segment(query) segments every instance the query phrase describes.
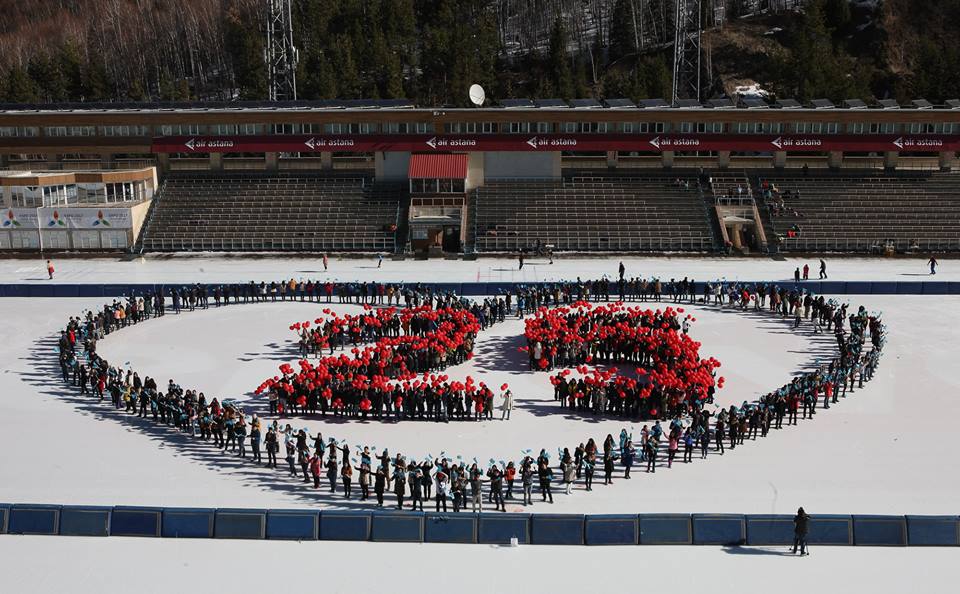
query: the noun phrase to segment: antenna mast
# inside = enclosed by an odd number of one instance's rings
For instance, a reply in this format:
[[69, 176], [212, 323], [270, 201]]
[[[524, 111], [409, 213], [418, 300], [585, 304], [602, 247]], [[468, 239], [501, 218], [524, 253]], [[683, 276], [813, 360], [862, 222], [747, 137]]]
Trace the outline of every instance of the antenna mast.
[[269, 83], [269, 101], [293, 100], [297, 99], [296, 82], [296, 72], [298, 60], [298, 53], [293, 41], [293, 32], [291, 0], [267, 0], [266, 29], [267, 41], [265, 51], [265, 59], [268, 71]]
[[701, 0], [676, 0], [674, 48], [674, 59], [672, 105], [676, 105], [680, 99], [690, 98], [700, 100], [701, 24]]

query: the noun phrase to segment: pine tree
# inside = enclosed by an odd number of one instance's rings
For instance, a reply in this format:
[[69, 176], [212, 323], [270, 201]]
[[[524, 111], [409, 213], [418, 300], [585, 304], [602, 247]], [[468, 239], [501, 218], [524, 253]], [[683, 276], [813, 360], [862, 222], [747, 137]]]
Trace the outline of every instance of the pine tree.
[[130, 83], [126, 95], [132, 101], [145, 101], [148, 99], [148, 95], [139, 79], [133, 79]]
[[342, 35], [335, 41], [333, 52], [333, 62], [336, 74], [338, 97], [343, 98], [360, 98], [360, 92], [361, 82], [349, 39]]
[[230, 58], [232, 64], [237, 91], [241, 99], [264, 99], [267, 95], [267, 70], [263, 59], [264, 53], [264, 42], [256, 28], [252, 23], [246, 23], [238, 10], [234, 6], [227, 14], [225, 26], [225, 48]]
[[38, 98], [39, 89], [36, 84], [24, 68], [18, 65], [13, 65], [6, 74], [6, 84], [4, 92], [6, 102], [23, 103], [30, 103], [37, 102]]
[[574, 93], [573, 77], [567, 50], [568, 40], [565, 26], [559, 14], [555, 19], [551, 31], [549, 43], [548, 69], [551, 74], [553, 86], [559, 96], [564, 99], [569, 99], [573, 97]]
[[616, 0], [611, 17], [609, 49], [609, 62], [614, 63], [637, 52], [637, 32], [635, 27], [634, 0]]
[[61, 45], [58, 49], [56, 60], [58, 64], [58, 69], [64, 76], [67, 92], [67, 94], [71, 100], [78, 100], [83, 96], [85, 91], [84, 68], [83, 62], [79, 48], [73, 41], [68, 40]]
[[332, 99], [338, 97], [337, 79], [329, 60], [325, 54], [319, 53], [313, 56], [307, 61], [302, 63], [305, 74], [299, 77], [298, 94], [307, 99]]
[[66, 80], [57, 63], [44, 53], [35, 55], [30, 61], [27, 68], [28, 73], [39, 89], [39, 100], [46, 102], [61, 102], [69, 100]]
[[111, 82], [109, 79], [109, 75], [104, 64], [97, 62], [88, 65], [85, 73], [82, 99], [85, 101], [108, 101], [113, 95]]

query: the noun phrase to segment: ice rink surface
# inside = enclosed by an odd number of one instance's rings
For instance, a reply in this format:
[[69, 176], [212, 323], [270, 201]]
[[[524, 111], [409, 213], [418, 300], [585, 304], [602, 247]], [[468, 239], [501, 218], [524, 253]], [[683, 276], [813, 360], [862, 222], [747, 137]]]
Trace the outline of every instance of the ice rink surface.
[[[655, 276], [664, 280], [687, 277], [700, 281], [724, 278], [731, 280], [792, 280], [795, 269], [809, 264], [811, 278], [818, 278], [819, 264], [817, 258], [795, 258], [787, 256], [781, 261], [766, 258], [670, 257], [633, 257], [557, 258], [551, 266], [545, 258], [527, 258], [521, 271], [516, 259], [484, 258], [476, 260], [384, 261], [378, 270], [376, 258], [332, 258], [325, 273], [320, 258], [232, 255], [154, 255], [122, 261], [115, 258], [91, 259], [54, 259], [56, 273], [53, 283], [134, 283], [239, 282], [281, 280], [290, 278], [312, 280], [400, 282], [525, 282], [588, 279], [617, 275], [618, 262], [623, 261], [629, 276], [646, 277]], [[926, 280], [930, 276], [926, 258], [828, 258], [828, 275], [831, 280], [904, 281]], [[47, 283], [46, 266], [40, 259], [0, 259], [0, 283]], [[960, 281], [960, 268], [953, 261], [943, 260], [934, 279], [939, 281]]]
[[[552, 591], [588, 588], [608, 572], [614, 583], [780, 591], [855, 591], [861, 583], [877, 593], [945, 583], [957, 550], [820, 548], [804, 560], [782, 559], [779, 550], [700, 547], [610, 549], [313, 543], [236, 542], [20, 537], [1, 537], [0, 569], [24, 591], [59, 591], [77, 584], [109, 591], [135, 583], [146, 591], [170, 591], [222, 564], [235, 568], [229, 583], [240, 589], [313, 584], [334, 591], [364, 591], [367, 580], [402, 591], [427, 588], [423, 566], [463, 568], [465, 591]], [[648, 475], [636, 466], [630, 482], [617, 477], [613, 485], [557, 496], [555, 505], [537, 503], [528, 511], [581, 513], [664, 512], [792, 513], [801, 504], [811, 513], [956, 514], [960, 493], [960, 467], [953, 446], [960, 405], [954, 350], [960, 324], [960, 297], [856, 296], [842, 299], [882, 312], [890, 338], [875, 379], [830, 410], [730, 452]], [[0, 449], [0, 502], [238, 507], [356, 506], [285, 477], [217, 452], [208, 445], [136, 419], [61, 386], [55, 359], [55, 335], [68, 316], [104, 304], [102, 299], [3, 299], [4, 339], [0, 344], [0, 425], [8, 447]], [[527, 372], [519, 322], [513, 320], [480, 334], [473, 361], [447, 371], [452, 378], [470, 375], [496, 386], [508, 381], [517, 398], [512, 420], [440, 424], [310, 420], [293, 422], [355, 444], [377, 445], [416, 459], [442, 451], [480, 460], [517, 458], [524, 449], [572, 447], [587, 438], [618, 434], [623, 421], [568, 415], [555, 404], [547, 374]], [[319, 316], [322, 304], [281, 303], [233, 306], [166, 317], [123, 330], [100, 342], [100, 352], [114, 363], [126, 363], [164, 383], [170, 378], [212, 396], [241, 398], [263, 406], [250, 392], [281, 363], [296, 361], [289, 323]], [[817, 337], [774, 318], [697, 307], [693, 335], [704, 343], [700, 353], [720, 358], [727, 384], [717, 401], [736, 404], [785, 383], [798, 371], [834, 352], [832, 337]], [[163, 262], [58, 261], [58, 282], [206, 282], [276, 278], [323, 267], [317, 261], [174, 259]], [[788, 278], [795, 262], [671, 259], [624, 259], [629, 274], [707, 278]], [[476, 280], [476, 272], [498, 266], [495, 262], [385, 263], [381, 277], [370, 262], [352, 260], [346, 276], [415, 281]], [[838, 260], [828, 262], [832, 280], [925, 280], [923, 260]], [[535, 266], [541, 281], [548, 270], [558, 278], [616, 273], [617, 259], [563, 261]], [[38, 262], [0, 261], [3, 282], [33, 282], [25, 268]], [[954, 280], [947, 261], [936, 280]], [[151, 558], [164, 561], [151, 571]]]

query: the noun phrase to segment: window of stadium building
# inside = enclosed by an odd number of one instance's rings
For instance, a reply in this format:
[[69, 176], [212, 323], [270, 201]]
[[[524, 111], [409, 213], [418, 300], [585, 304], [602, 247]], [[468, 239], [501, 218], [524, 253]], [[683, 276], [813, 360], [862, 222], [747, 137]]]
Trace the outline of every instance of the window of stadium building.
[[77, 203], [78, 199], [77, 185], [71, 184], [69, 185], [34, 186], [13, 186], [11, 195], [13, 207], [28, 208], [63, 206]]
[[796, 122], [794, 125], [794, 132], [800, 134], [835, 134], [839, 133], [840, 123], [832, 122]]
[[[779, 123], [759, 122], [739, 122], [736, 126], [737, 134], [780, 134], [783, 126]], [[731, 123], [731, 130], [733, 125]]]
[[182, 136], [197, 135], [202, 133], [206, 127], [195, 124], [184, 124], [180, 125], [160, 125], [160, 134], [163, 136]]
[[465, 180], [461, 179], [439, 179], [430, 178], [426, 179], [410, 179], [410, 190], [411, 194], [463, 194], [465, 191]]
[[435, 129], [433, 123], [407, 123], [387, 122], [382, 125], [382, 132], [390, 134], [420, 134], [433, 133]]
[[0, 127], [0, 137], [34, 137], [38, 136], [39, 130], [37, 127]]
[[143, 182], [122, 182], [120, 183], [108, 183], [80, 184], [77, 191], [78, 202], [88, 204], [101, 204], [139, 201], [144, 198]]
[[272, 124], [269, 129], [271, 134], [282, 135], [307, 134], [317, 134], [323, 132], [323, 126], [320, 124], [314, 124], [306, 123], [304, 124]]
[[134, 125], [113, 125], [111, 126], [104, 126], [100, 127], [100, 134], [103, 136], [128, 137], [144, 136], [148, 135], [149, 128], [146, 126]]
[[96, 126], [52, 126], [44, 128], [44, 135], [50, 137], [83, 136], [96, 136]]
[[478, 126], [476, 122], [454, 122], [444, 124], [444, 133], [453, 134], [473, 134], [477, 133]]
[[369, 123], [331, 123], [323, 125], [323, 132], [327, 134], [370, 134], [374, 132], [376, 128], [375, 124]]
[[662, 133], [670, 129], [668, 125], [662, 122], [625, 122], [621, 124], [620, 129], [623, 133], [636, 133], [640, 134], [651, 133]]
[[258, 135], [263, 133], [264, 127], [262, 124], [245, 124], [233, 125], [228, 124], [224, 125], [215, 125], [211, 127], [211, 134], [223, 136], [252, 135]]
[[907, 126], [910, 134], [950, 134], [958, 129], [956, 124], [950, 123], [912, 123]]

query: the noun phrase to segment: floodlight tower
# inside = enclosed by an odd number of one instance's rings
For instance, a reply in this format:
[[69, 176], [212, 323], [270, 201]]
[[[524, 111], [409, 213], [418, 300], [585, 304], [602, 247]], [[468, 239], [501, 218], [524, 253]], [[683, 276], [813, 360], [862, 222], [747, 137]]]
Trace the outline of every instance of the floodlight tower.
[[680, 99], [700, 99], [701, 23], [701, 0], [676, 0], [674, 47], [674, 64], [673, 73], [672, 104], [676, 105]]
[[267, 0], [266, 23], [266, 36], [265, 59], [268, 71], [269, 83], [269, 97], [270, 101], [293, 100], [297, 99], [296, 82], [296, 71], [298, 60], [298, 53], [293, 41], [293, 28], [292, 21], [291, 0]]

